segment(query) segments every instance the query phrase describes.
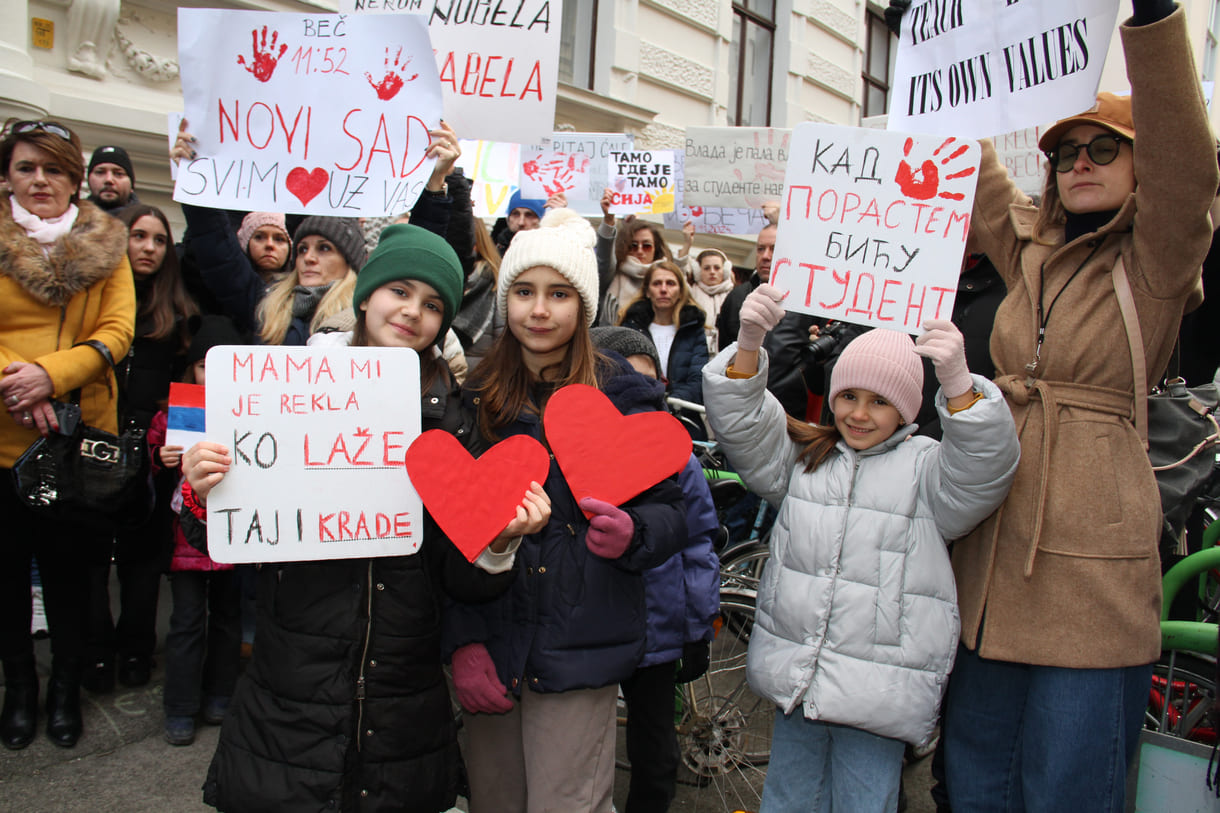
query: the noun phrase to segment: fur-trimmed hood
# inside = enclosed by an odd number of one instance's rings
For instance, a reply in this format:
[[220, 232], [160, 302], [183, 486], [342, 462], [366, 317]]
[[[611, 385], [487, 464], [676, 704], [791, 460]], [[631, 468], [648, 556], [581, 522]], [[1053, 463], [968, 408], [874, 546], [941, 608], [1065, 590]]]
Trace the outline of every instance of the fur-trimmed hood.
[[0, 194], [0, 273], [11, 278], [34, 298], [47, 305], [64, 306], [78, 293], [113, 274], [127, 251], [127, 227], [88, 201], [78, 202], [79, 213], [70, 232], [54, 244], [48, 254], [13, 220], [10, 194]]

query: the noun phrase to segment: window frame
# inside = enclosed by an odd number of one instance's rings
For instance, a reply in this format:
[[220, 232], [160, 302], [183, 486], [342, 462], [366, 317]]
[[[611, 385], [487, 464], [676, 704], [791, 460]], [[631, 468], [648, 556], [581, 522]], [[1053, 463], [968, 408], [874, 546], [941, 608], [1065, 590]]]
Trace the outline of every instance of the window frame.
[[[748, 8], [746, 4], [749, 0], [733, 0], [731, 7], [735, 23], [740, 17], [742, 34], [738, 43], [730, 42], [730, 48], [737, 48], [736, 98], [730, 100], [729, 126], [771, 126], [772, 120], [774, 68], [775, 62], [776, 31], [777, 27], [775, 19], [769, 19], [761, 14]], [[765, 119], [764, 124], [743, 123], [742, 118], [745, 81], [743, 75], [746, 68], [746, 49], [748, 41], [746, 34], [751, 23], [770, 32], [767, 74], [768, 80]], [[776, 14], [777, 2], [772, 2], [772, 16]]]

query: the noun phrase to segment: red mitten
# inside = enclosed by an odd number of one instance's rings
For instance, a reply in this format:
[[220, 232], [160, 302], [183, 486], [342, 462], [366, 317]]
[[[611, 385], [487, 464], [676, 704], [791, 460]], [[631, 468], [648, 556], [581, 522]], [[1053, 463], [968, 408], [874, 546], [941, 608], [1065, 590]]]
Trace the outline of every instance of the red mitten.
[[590, 551], [604, 559], [617, 559], [626, 551], [634, 535], [634, 523], [629, 515], [612, 504], [587, 496], [578, 503], [581, 509], [592, 514], [589, 530], [586, 535], [586, 544]]
[[465, 710], [470, 712], [493, 713], [504, 713], [513, 709], [513, 703], [507, 696], [507, 690], [498, 678], [494, 664], [484, 644], [476, 642], [465, 645], [457, 649], [452, 655], [452, 669], [455, 688], [459, 702]]

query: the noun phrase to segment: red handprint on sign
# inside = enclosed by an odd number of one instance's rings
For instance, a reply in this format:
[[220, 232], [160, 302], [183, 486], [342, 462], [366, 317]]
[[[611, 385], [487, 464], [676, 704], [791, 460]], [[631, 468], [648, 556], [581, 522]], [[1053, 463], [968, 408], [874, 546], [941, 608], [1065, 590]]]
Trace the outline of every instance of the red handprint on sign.
[[[916, 172], [907, 161], [914, 145], [914, 139], [908, 137], [904, 143], [903, 157], [898, 166], [895, 179], [904, 195], [915, 200], [928, 200], [937, 196], [947, 199], [960, 201], [964, 199], [964, 193], [939, 191], [941, 181], [939, 168], [933, 159], [939, 156], [955, 142], [956, 138], [950, 138], [941, 143], [933, 153], [931, 158], [924, 160]], [[963, 144], [939, 161], [942, 166], [968, 152], [970, 144]], [[947, 181], [975, 174], [976, 168], [971, 166], [943, 177]]]
[[248, 64], [243, 55], [238, 55], [237, 61], [260, 82], [267, 82], [271, 77], [279, 61], [287, 50], [288, 44], [280, 44], [278, 53], [275, 53], [278, 37], [278, 31], [273, 31], [269, 45], [267, 37], [267, 26], [263, 26], [261, 30], [261, 42], [258, 29], [252, 30], [253, 55], [252, 64]]
[[412, 58], [408, 57], [400, 62], [402, 55], [402, 47], [398, 48], [391, 64], [390, 48], [386, 47], [384, 63], [386, 72], [380, 82], [376, 82], [370, 73], [365, 73], [366, 79], [376, 92], [379, 99], [386, 100], [392, 99], [404, 85], [404, 81], [409, 82], [418, 78], [418, 73], [414, 73], [409, 76], [404, 76]]
[[577, 174], [587, 172], [591, 160], [583, 154], [564, 155], [556, 152], [553, 157], [545, 161], [533, 160], [524, 162], [522, 169], [531, 180], [541, 184], [548, 195], [564, 193], [574, 188]]

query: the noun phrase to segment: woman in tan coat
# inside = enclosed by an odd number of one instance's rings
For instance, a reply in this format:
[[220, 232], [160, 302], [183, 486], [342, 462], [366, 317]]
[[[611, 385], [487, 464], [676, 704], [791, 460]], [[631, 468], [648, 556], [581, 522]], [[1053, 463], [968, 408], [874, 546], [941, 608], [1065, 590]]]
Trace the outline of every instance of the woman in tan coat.
[[[1122, 810], [1125, 773], [1141, 727], [1153, 662], [1160, 653], [1159, 498], [1153, 474], [1135, 422], [1135, 399], [1142, 399], [1167, 365], [1187, 297], [1195, 286], [1213, 231], [1207, 213], [1218, 186], [1215, 152], [1182, 13], [1166, 0], [1135, 0], [1135, 16], [1120, 28], [1133, 93], [1129, 99], [1102, 93], [1094, 109], [1056, 123], [1039, 140], [1050, 161], [1041, 210], [1014, 186], [986, 141], [971, 236], [1002, 273], [1009, 291], [996, 316], [990, 348], [1022, 441], [1021, 462], [1011, 493], [996, 513], [954, 547], [962, 625], [962, 641], [946, 704], [946, 764], [953, 810]], [[1117, 290], [1127, 286], [1136, 348], [1132, 353]], [[1143, 356], [1145, 371], [1136, 387], [1133, 356]]]
[[111, 432], [117, 431], [115, 384], [109, 365], [97, 350], [79, 343], [95, 339], [105, 345], [116, 360], [126, 355], [133, 335], [135, 308], [134, 283], [127, 255], [127, 226], [88, 202], [77, 201], [84, 170], [80, 141], [68, 128], [53, 122], [9, 122], [0, 138], [0, 171], [12, 192], [0, 196], [0, 398], [8, 415], [0, 421], [0, 520], [4, 525], [4, 540], [0, 547], [0, 657], [4, 663], [5, 693], [0, 719], [0, 743], [11, 749], [24, 748], [32, 740], [36, 726], [38, 687], [30, 629], [30, 564], [37, 556], [50, 628], [53, 657], [47, 692], [47, 734], [55, 744], [71, 748], [82, 733], [79, 699], [89, 558], [108, 551], [95, 529], [37, 517], [18, 500], [10, 471], [16, 460], [37, 438], [58, 428], [50, 399], [64, 399], [79, 387], [82, 421]]

